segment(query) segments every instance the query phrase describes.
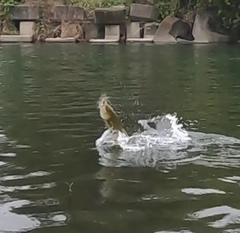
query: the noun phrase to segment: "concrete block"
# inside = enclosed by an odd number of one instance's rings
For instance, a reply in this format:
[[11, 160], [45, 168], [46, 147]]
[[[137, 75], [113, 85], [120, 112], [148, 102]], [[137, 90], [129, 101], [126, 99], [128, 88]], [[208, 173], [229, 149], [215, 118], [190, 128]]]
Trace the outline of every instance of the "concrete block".
[[127, 24], [127, 39], [129, 38], [133, 39], [131, 38], [140, 38], [140, 23], [138, 22], [131, 22]]
[[156, 33], [154, 37], [154, 43], [175, 43], [177, 42], [175, 38], [171, 35], [169, 33], [171, 29], [173, 24], [177, 22], [179, 19], [173, 16], [167, 16], [161, 23], [158, 28]]
[[85, 35], [85, 40], [88, 41], [91, 39], [95, 39], [99, 38], [98, 28], [96, 24], [92, 22], [84, 22], [83, 24], [83, 28]]
[[157, 30], [157, 26], [155, 24], [151, 23], [146, 23], [144, 26], [144, 38], [152, 38], [152, 40]]
[[106, 25], [105, 28], [105, 35], [104, 39], [90, 39], [89, 42], [94, 43], [118, 43], [120, 39], [120, 25]]
[[53, 8], [53, 19], [56, 20], [84, 20], [86, 17], [86, 13], [84, 9], [84, 8], [76, 6], [75, 6], [58, 5]]
[[1, 35], [0, 38], [0, 43], [31, 43], [32, 41], [32, 36], [26, 35]]
[[10, 8], [10, 18], [13, 20], [38, 20], [39, 18], [39, 6], [29, 5], [18, 5]]
[[33, 21], [21, 21], [20, 24], [20, 35], [27, 35], [32, 36], [34, 33], [35, 26], [35, 22]]
[[126, 12], [125, 7], [118, 6], [118, 7], [100, 8], [96, 8], [94, 12], [94, 22], [98, 24], [113, 25], [118, 25], [124, 23], [125, 23]]
[[106, 25], [105, 28], [105, 39], [108, 40], [114, 40], [119, 41], [120, 39], [120, 26], [118, 25]]
[[157, 20], [159, 16], [159, 12], [154, 6], [146, 4], [140, 4], [132, 3], [130, 9], [130, 13], [129, 15], [132, 21], [141, 21], [150, 22], [155, 21]]

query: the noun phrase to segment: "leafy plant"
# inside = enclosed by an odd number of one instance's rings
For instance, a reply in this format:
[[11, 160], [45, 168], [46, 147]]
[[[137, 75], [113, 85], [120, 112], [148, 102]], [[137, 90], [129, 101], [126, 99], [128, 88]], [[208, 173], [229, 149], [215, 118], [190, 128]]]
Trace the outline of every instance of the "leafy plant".
[[12, 7], [19, 3], [19, 0], [0, 0], [0, 33], [4, 32], [6, 34], [17, 34], [17, 30], [16, 29], [12, 23], [11, 19], [10, 18], [10, 11], [11, 7]]

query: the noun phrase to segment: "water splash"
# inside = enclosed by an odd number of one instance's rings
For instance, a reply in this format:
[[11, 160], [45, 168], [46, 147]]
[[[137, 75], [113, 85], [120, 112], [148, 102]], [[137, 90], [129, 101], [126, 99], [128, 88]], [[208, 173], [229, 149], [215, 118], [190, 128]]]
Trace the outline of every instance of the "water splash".
[[[148, 120], [139, 120], [138, 123], [143, 129], [138, 132], [134, 132], [131, 136], [127, 136], [121, 133], [106, 130], [99, 139], [96, 140], [96, 147], [100, 155], [99, 162], [102, 166], [109, 167], [135, 166], [154, 167], [163, 171], [168, 171], [174, 169], [179, 165], [193, 163], [208, 166], [217, 166], [228, 165], [231, 163], [230, 158], [240, 167], [240, 140], [235, 138], [225, 136], [216, 134], [207, 134], [199, 132], [195, 132], [187, 131], [179, 121], [176, 114], [166, 114], [168, 115], [158, 116]], [[215, 159], [217, 155], [219, 159]]]
[[178, 118], [174, 115], [168, 114], [162, 117], [158, 116], [148, 120], [139, 120], [138, 123], [143, 127], [143, 132], [136, 132], [131, 136], [127, 136], [119, 132], [111, 132], [110, 130], [106, 130], [102, 135], [96, 142], [96, 147], [103, 147], [108, 148], [114, 146], [118, 146], [125, 151], [140, 151], [153, 148], [156, 149], [160, 149], [172, 147], [174, 148], [180, 146], [180, 148], [185, 147], [192, 140], [189, 136], [187, 130], [183, 129], [183, 125], [178, 123]]

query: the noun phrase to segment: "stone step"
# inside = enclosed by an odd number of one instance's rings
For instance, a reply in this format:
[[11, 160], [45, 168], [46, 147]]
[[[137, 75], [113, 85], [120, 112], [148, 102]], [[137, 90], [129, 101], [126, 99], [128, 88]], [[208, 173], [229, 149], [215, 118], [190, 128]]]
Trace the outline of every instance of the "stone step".
[[0, 43], [31, 43], [32, 41], [32, 36], [26, 35], [1, 35], [0, 38]]
[[143, 43], [153, 43], [153, 37], [151, 38], [129, 38], [125, 41], [127, 42], [130, 43], [128, 42], [133, 43], [140, 43], [138, 42]]
[[75, 38], [63, 38], [57, 37], [59, 38], [47, 38], [46, 37], [45, 42], [50, 43], [75, 43]]
[[119, 40], [109, 39], [90, 39], [89, 42], [92, 43], [119, 43]]

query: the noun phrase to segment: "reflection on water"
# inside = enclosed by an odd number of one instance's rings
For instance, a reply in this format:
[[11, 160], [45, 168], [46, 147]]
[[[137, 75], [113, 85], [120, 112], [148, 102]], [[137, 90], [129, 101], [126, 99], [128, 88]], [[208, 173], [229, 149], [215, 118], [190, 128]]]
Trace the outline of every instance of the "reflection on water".
[[[116, 232], [191, 233], [240, 232], [239, 176], [240, 158], [240, 148], [239, 117], [240, 83], [239, 48], [234, 46], [201, 46], [107, 45], [46, 45], [5, 45], [0, 48], [0, 197], [0, 232], [38, 232], [42, 233], [55, 232]], [[99, 115], [96, 102], [99, 95], [104, 92], [113, 97], [112, 101], [122, 117], [125, 128], [133, 137], [128, 141], [122, 141], [123, 150], [116, 148], [95, 148], [95, 141], [104, 133], [104, 125]], [[146, 120], [156, 116], [165, 116], [165, 121], [157, 126], [159, 141], [154, 135], [154, 130], [150, 129], [153, 136], [148, 144], [149, 148], [145, 148], [146, 137], [139, 139], [137, 135], [141, 132], [141, 125], [146, 127]], [[166, 120], [166, 116], [173, 117], [173, 112], [177, 113], [175, 128]], [[142, 142], [142, 150], [135, 150], [140, 146], [128, 147]], [[153, 147], [154, 143], [158, 145], [157, 150]]]

